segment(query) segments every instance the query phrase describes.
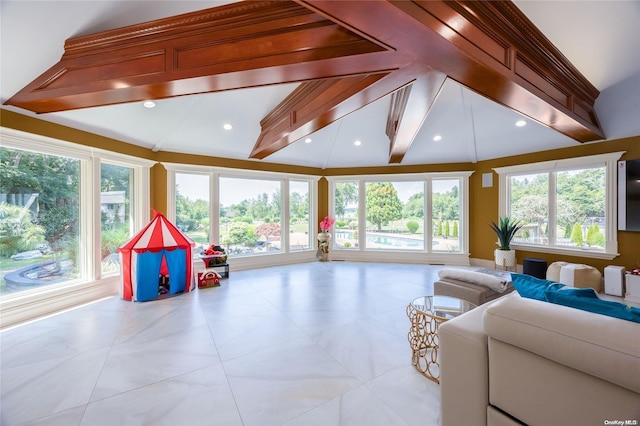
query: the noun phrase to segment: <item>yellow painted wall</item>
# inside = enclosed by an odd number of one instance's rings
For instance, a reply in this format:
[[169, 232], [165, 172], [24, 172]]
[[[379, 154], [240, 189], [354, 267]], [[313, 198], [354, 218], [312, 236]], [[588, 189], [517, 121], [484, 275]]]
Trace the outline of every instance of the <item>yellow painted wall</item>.
[[167, 170], [160, 164], [155, 164], [150, 171], [150, 207], [167, 216]]
[[133, 145], [117, 140], [97, 135], [65, 126], [55, 124], [0, 108], [0, 125], [4, 127], [78, 144], [102, 149], [146, 159], [152, 160], [154, 154], [151, 150]]
[[[259, 161], [237, 160], [177, 153], [157, 152], [68, 127], [54, 124], [6, 110], [0, 108], [0, 126], [76, 143], [161, 162], [179, 163], [322, 176], [411, 173], [425, 172], [474, 171], [470, 179], [470, 258], [492, 260], [496, 238], [488, 223], [498, 218], [498, 193], [497, 176], [494, 172], [494, 187], [482, 189], [482, 173], [492, 173], [492, 168], [618, 151], [627, 151], [622, 159], [640, 159], [640, 136], [619, 140], [578, 145], [574, 147], [479, 162], [475, 164], [465, 163], [422, 165], [323, 169], [308, 167], [283, 165]], [[640, 232], [618, 232], [619, 251], [622, 255], [611, 261], [598, 260], [522, 251], [517, 252], [519, 264], [526, 256], [546, 259], [548, 263], [558, 260], [590, 264], [602, 270], [606, 266], [612, 264], [624, 266], [630, 269], [640, 262]], [[151, 169], [151, 207], [166, 214], [167, 204], [166, 170], [158, 163]], [[318, 219], [328, 215], [328, 181], [322, 177], [319, 182]]]
[[328, 207], [329, 193], [329, 187], [328, 182], [326, 178], [321, 178], [318, 182], [318, 223], [326, 216], [328, 216], [329, 206]]

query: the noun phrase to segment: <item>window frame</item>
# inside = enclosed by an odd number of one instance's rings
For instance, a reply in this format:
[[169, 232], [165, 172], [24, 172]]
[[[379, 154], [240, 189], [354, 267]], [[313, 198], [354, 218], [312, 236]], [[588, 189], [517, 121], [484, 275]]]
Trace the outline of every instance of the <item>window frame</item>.
[[[335, 256], [345, 260], [398, 261], [413, 263], [444, 263], [454, 265], [469, 265], [469, 179], [474, 171], [457, 171], [455, 172], [436, 172], [393, 174], [357, 175], [326, 176], [329, 183], [329, 208], [330, 216], [335, 217], [335, 184], [339, 182], [358, 182], [358, 248], [343, 249], [336, 247], [331, 248]], [[437, 251], [432, 250], [433, 232], [425, 232], [424, 250], [391, 250], [376, 248], [366, 248], [366, 214], [365, 210], [366, 198], [366, 183], [379, 182], [424, 182], [425, 198], [423, 226], [425, 230], [430, 228], [427, 224], [432, 215], [432, 198], [433, 180], [460, 179], [459, 193], [461, 222], [464, 232], [459, 234], [460, 250], [455, 252]]]
[[606, 238], [604, 250], [596, 250], [553, 245], [531, 244], [514, 242], [510, 245], [517, 250], [566, 255], [590, 258], [611, 260], [618, 256], [617, 225], [617, 163], [625, 151], [601, 154], [501, 167], [492, 168], [498, 174], [499, 190], [499, 217], [506, 217], [510, 215], [510, 201], [511, 197], [510, 178], [516, 175], [549, 173], [549, 186], [548, 190], [549, 204], [549, 229], [555, 229], [556, 221], [556, 178], [558, 172], [580, 169], [599, 167], [605, 167], [606, 180], [605, 193], [605, 232]]
[[[306, 260], [311, 260], [315, 249], [314, 245], [307, 249], [291, 251], [289, 245], [289, 232], [290, 220], [289, 201], [290, 181], [306, 181], [310, 182], [309, 189], [310, 207], [309, 218], [313, 232], [317, 231], [318, 189], [319, 176], [279, 172], [271, 172], [209, 166], [193, 165], [178, 163], [161, 162], [167, 171], [167, 219], [175, 221], [176, 210], [175, 201], [175, 173], [205, 174], [209, 176], [210, 206], [209, 234], [214, 241], [219, 241], [220, 237], [219, 221], [220, 223], [220, 207], [219, 192], [220, 178], [232, 178], [276, 181], [280, 181], [281, 206], [281, 250], [277, 252], [252, 254], [234, 257], [232, 261], [234, 269], [239, 270], [274, 265], [293, 263]], [[195, 259], [196, 271], [200, 269], [201, 263], [199, 259]]]
[[80, 238], [78, 278], [60, 283], [3, 295], [0, 299], [0, 308], [3, 312], [0, 327], [13, 324], [66, 308], [116, 294], [118, 290], [119, 274], [102, 274], [100, 251], [101, 231], [100, 208], [100, 161], [132, 168], [134, 181], [132, 189], [136, 195], [136, 204], [132, 215], [133, 221], [132, 234], [135, 235], [150, 219], [150, 168], [158, 162], [62, 140], [3, 127], [0, 127], [0, 136], [3, 147], [48, 155], [72, 158], [80, 161], [80, 183], [79, 198]]
[[[287, 248], [289, 252], [296, 252], [314, 249], [314, 239], [312, 239], [313, 224], [317, 221], [315, 220], [311, 221], [312, 213], [317, 211], [317, 207], [313, 203], [312, 194], [317, 194], [317, 186], [315, 192], [313, 183], [317, 184], [317, 180], [314, 182], [304, 179], [289, 178], [288, 183], [287, 203], [281, 207], [286, 210], [288, 215], [288, 226], [291, 226], [291, 182], [303, 182], [307, 183], [308, 189], [308, 193], [307, 195], [309, 206], [308, 205], [310, 222], [309, 223], [308, 248], [304, 248], [293, 250], [291, 250], [291, 244], [290, 240], [288, 241]], [[291, 234], [290, 228], [287, 237], [288, 239]]]
[[[66, 284], [85, 283], [103, 278], [101, 270], [100, 247], [101, 236], [100, 195], [100, 182], [101, 162], [132, 168], [134, 182], [131, 189], [137, 196], [136, 203], [132, 210], [133, 234], [139, 231], [150, 219], [150, 168], [157, 162], [112, 152], [47, 137], [2, 128], [1, 134], [3, 147], [48, 155], [72, 158], [80, 161], [80, 184], [79, 199], [80, 219], [80, 246], [79, 253], [82, 253], [78, 279], [48, 286], [52, 288], [62, 287]], [[37, 293], [43, 289], [32, 289], [18, 294]], [[104, 276], [120, 275], [111, 273]], [[2, 297], [11, 297], [10, 294]]]
[[[132, 169], [131, 183], [130, 215], [129, 219], [130, 223], [130, 237], [133, 237], [150, 219], [150, 196], [142, 196], [141, 191], [146, 191], [146, 194], [150, 194], [150, 166], [156, 162], [147, 162], [149, 169], [144, 173], [145, 161], [135, 166], [121, 156], [106, 152], [101, 155], [99, 160], [95, 158], [93, 159], [97, 177], [97, 189], [92, 192], [99, 195], [101, 191], [101, 164], [107, 164]], [[94, 197], [96, 202], [94, 206], [94, 213], [96, 213], [94, 220], [96, 224], [97, 232], [96, 238], [99, 253], [99, 246], [102, 242], [101, 229], [101, 202], [100, 197]], [[120, 276], [120, 270], [106, 273], [102, 272], [102, 259], [98, 256], [98, 261], [94, 266], [101, 276], [105, 277], [112, 276]]]

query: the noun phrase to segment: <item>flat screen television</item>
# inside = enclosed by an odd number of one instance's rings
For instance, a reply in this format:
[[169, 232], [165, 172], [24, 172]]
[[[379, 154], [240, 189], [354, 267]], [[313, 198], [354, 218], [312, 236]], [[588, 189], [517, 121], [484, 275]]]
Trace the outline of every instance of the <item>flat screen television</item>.
[[640, 159], [636, 160], [618, 161], [618, 229], [625, 231], [640, 231]]

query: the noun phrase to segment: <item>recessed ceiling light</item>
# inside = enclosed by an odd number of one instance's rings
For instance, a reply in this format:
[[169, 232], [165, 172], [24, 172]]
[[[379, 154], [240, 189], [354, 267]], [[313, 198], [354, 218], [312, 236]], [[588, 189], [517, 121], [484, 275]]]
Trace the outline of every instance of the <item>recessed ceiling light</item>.
[[152, 100], [148, 100], [144, 102], [143, 105], [146, 108], [154, 108], [156, 106], [155, 102], [151, 101]]
[[234, 127], [229, 123], [225, 123], [223, 126], [224, 129], [226, 130], [230, 130]]
[[356, 140], [354, 143], [355, 146], [359, 146], [363, 143], [359, 140]]
[[310, 138], [306, 138], [305, 140], [305, 144], [306, 143], [308, 144], [312, 142], [312, 139]]
[[434, 141], [440, 141], [442, 138], [442, 136], [440, 135], [435, 135], [433, 138]]
[[518, 127], [522, 127], [526, 125], [528, 123], [524, 120], [520, 120], [516, 121], [515, 125]]

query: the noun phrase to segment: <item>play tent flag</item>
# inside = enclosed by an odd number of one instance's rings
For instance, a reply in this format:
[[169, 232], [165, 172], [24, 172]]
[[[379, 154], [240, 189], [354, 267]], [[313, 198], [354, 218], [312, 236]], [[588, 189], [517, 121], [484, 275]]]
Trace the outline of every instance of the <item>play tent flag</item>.
[[159, 295], [160, 275], [168, 275], [169, 295], [190, 291], [192, 280], [192, 248], [196, 243], [179, 230], [159, 212], [154, 211], [154, 216], [148, 225], [130, 240], [118, 248], [121, 262], [121, 281], [120, 296], [125, 300], [144, 301], [156, 299]]

